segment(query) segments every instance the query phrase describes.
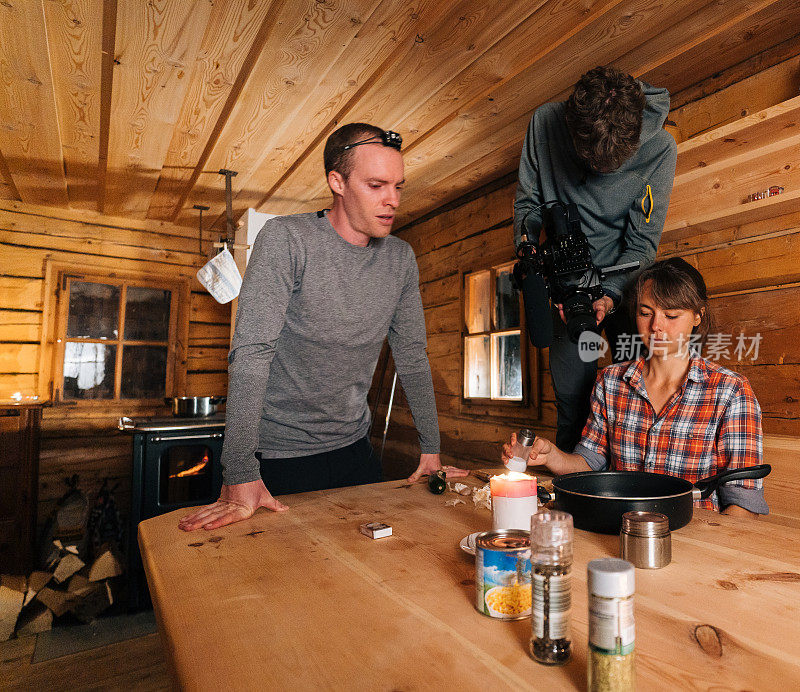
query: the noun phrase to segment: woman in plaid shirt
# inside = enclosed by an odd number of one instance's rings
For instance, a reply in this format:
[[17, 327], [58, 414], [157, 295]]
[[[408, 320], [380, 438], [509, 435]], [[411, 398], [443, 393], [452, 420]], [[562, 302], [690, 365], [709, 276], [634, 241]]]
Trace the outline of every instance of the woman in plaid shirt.
[[[700, 356], [695, 347], [709, 334], [710, 320], [706, 287], [701, 274], [683, 259], [673, 258], [655, 263], [641, 273], [633, 286], [636, 326], [648, 354], [637, 360], [608, 366], [598, 376], [591, 398], [591, 412], [574, 454], [565, 453], [545, 438], [536, 438], [528, 463], [543, 464], [556, 474], [605, 469], [648, 471], [681, 477], [693, 482], [727, 469], [756, 465], [762, 462], [761, 409], [747, 379]], [[721, 485], [718, 491], [695, 505], [729, 514], [754, 516], [768, 513], [761, 480], [740, 480]], [[503, 460], [509, 459], [510, 445], [504, 445]]]

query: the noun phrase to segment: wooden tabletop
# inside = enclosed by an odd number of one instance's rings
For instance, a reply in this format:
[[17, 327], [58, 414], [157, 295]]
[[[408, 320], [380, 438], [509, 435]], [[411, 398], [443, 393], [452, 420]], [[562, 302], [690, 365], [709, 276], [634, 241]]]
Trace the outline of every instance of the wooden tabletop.
[[[469, 496], [466, 505], [446, 506], [453, 493], [433, 496], [424, 484], [394, 482], [282, 497], [291, 510], [279, 514], [260, 511], [248, 521], [209, 532], [183, 533], [176, 525], [187, 509], [151, 519], [140, 524], [139, 539], [166, 655], [181, 686], [190, 689], [327, 689], [402, 690], [431, 688], [486, 689], [585, 689], [587, 648], [586, 564], [591, 559], [618, 555], [618, 537], [576, 531], [573, 572], [572, 661], [563, 667], [544, 667], [527, 655], [530, 621], [503, 622], [479, 614], [475, 609], [474, 559], [460, 550], [458, 541], [469, 533], [490, 528], [490, 511], [475, 508]], [[696, 510], [691, 524], [672, 534], [673, 562], [661, 570], [636, 570], [636, 689], [789, 689], [800, 682], [800, 544], [792, 528]], [[393, 537], [373, 540], [359, 533], [360, 524], [378, 520], [393, 526]]]

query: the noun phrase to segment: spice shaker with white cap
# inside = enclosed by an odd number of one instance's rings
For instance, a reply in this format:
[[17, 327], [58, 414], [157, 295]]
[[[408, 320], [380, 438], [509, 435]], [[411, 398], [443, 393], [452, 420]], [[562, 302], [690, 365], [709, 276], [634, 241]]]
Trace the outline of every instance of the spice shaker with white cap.
[[635, 570], [632, 564], [624, 560], [613, 558], [603, 558], [590, 561], [587, 567], [589, 622], [588, 691], [593, 692], [634, 692], [634, 646], [635, 634], [633, 600], [635, 588]]
[[517, 434], [516, 441], [511, 447], [511, 458], [505, 462], [505, 467], [511, 471], [522, 472], [526, 471], [529, 457], [535, 437], [535, 435], [530, 429], [522, 428]]

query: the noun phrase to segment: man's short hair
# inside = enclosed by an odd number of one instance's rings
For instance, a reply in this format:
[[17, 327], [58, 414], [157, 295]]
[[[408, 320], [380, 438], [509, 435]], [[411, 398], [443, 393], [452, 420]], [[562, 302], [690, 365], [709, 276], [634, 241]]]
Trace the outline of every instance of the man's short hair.
[[346, 146], [361, 140], [373, 137], [380, 138], [384, 132], [380, 128], [366, 123], [352, 123], [340, 127], [329, 136], [326, 142], [323, 155], [326, 177], [332, 171], [337, 171], [347, 180], [354, 167], [353, 155], [357, 148], [345, 149]]
[[578, 155], [593, 171], [606, 172], [618, 169], [638, 148], [645, 102], [645, 96], [639, 83], [631, 76], [611, 67], [597, 67], [582, 75], [566, 104], [565, 113], [567, 125], [572, 137]]

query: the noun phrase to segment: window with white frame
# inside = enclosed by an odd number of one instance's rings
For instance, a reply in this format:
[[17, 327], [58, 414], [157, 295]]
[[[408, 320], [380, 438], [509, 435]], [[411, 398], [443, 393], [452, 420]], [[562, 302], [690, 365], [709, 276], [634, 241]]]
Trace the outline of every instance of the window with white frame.
[[465, 399], [481, 399], [503, 401], [523, 401], [522, 335], [520, 313], [520, 297], [511, 280], [514, 262], [464, 275], [464, 369], [463, 394]]

